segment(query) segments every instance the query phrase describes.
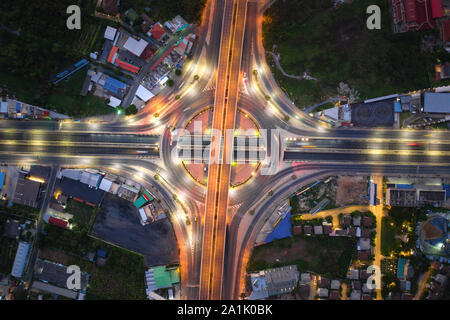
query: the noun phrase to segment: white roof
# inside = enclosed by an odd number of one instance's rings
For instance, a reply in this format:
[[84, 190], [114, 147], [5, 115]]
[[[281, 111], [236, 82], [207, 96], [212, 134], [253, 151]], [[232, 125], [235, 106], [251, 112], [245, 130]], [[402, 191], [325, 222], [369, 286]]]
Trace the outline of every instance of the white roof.
[[2, 101], [1, 103], [1, 107], [0, 112], [3, 113], [7, 113], [8, 111], [8, 103], [6, 101]]
[[100, 184], [99, 189], [103, 190], [104, 191], [109, 192], [111, 188], [112, 184], [112, 181], [109, 180], [105, 178], [103, 178]]
[[142, 209], [139, 209], [139, 213], [141, 217], [141, 219], [144, 223], [145, 222], [147, 221], [147, 217], [145, 213], [144, 209], [140, 208]]
[[154, 96], [154, 94], [147, 89], [141, 85], [140, 84], [136, 93], [136, 96], [145, 102], [146, 102]]
[[148, 44], [145, 40], [141, 39], [138, 41], [131, 37], [129, 37], [125, 43], [124, 46], [125, 50], [126, 49], [137, 56], [140, 56]]
[[110, 101], [108, 105], [115, 108], [120, 105], [122, 101], [120, 99], [116, 98], [113, 96], [111, 96], [110, 99]]
[[324, 115], [332, 119], [337, 120], [338, 120], [338, 114], [339, 112], [338, 107], [332, 107], [334, 108], [327, 109], [323, 111]]
[[81, 172], [80, 170], [72, 169], [64, 169], [62, 170], [61, 171], [61, 175], [62, 177], [66, 177], [75, 180], [80, 180], [81, 178]]
[[22, 276], [24, 271], [30, 247], [30, 244], [28, 243], [23, 242], [19, 242], [19, 245], [16, 254], [12, 270], [11, 275], [18, 278]]
[[112, 41], [114, 40], [117, 30], [118, 29], [108, 26], [107, 26], [105, 31], [104, 38], [105, 38]]

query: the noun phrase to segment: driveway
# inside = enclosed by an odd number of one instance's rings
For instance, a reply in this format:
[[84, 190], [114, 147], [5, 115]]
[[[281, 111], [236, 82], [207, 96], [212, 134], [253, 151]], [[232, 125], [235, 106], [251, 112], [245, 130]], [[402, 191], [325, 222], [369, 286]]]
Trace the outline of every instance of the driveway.
[[148, 267], [179, 262], [178, 247], [172, 226], [167, 218], [142, 227], [139, 218], [139, 213], [132, 203], [108, 193], [105, 195], [104, 200], [92, 229], [91, 234], [96, 237], [106, 241], [144, 255], [145, 259], [145, 263]]

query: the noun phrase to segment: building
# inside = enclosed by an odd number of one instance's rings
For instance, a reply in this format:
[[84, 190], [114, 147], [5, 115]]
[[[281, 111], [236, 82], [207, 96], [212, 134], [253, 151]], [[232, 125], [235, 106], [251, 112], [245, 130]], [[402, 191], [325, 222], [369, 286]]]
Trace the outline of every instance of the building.
[[180, 283], [180, 273], [178, 267], [167, 268], [166, 266], [156, 267], [152, 268], [145, 272], [145, 275], [147, 287], [147, 295], [152, 291], [164, 288], [171, 288], [175, 284]]
[[30, 249], [31, 245], [28, 243], [23, 242], [19, 242], [18, 248], [16, 254], [11, 273], [11, 275], [17, 278], [18, 278], [22, 277], [27, 263]]
[[[38, 259], [35, 266], [34, 278], [45, 283], [49, 283], [54, 285], [58, 287], [67, 289], [67, 282], [69, 278], [72, 273], [68, 273], [67, 267], [59, 263], [41, 259]], [[85, 291], [87, 287], [89, 279], [89, 274], [85, 272], [81, 272], [80, 285], [81, 288], [78, 290], [72, 290], [79, 292]]]
[[104, 89], [112, 93], [122, 97], [125, 95], [128, 88], [127, 84], [114, 78], [108, 76], [104, 85]]
[[75, 200], [80, 201], [92, 206], [99, 206], [103, 198], [105, 192], [102, 190], [89, 187], [88, 185], [72, 179], [63, 177], [61, 180], [57, 180], [55, 184], [55, 192], [67, 195]]
[[129, 51], [135, 55], [139, 57], [147, 46], [148, 44], [148, 42], [143, 39], [141, 39], [138, 41], [132, 37], [129, 37], [125, 43], [123, 48]]
[[419, 233], [419, 244], [422, 251], [426, 254], [430, 255], [434, 255], [446, 257], [450, 257], [450, 246], [448, 242], [449, 235], [448, 228], [449, 223], [450, 219], [450, 214], [440, 213], [434, 213], [429, 216], [427, 221], [421, 223]]
[[[438, 18], [439, 11], [438, 7], [440, 1], [428, 0], [391, 0], [393, 23], [393, 29], [394, 33], [398, 33], [431, 29], [435, 27], [436, 23], [435, 19]], [[442, 11], [442, 3], [441, 6]]]
[[105, 30], [104, 37], [104, 38], [109, 40], [114, 41], [115, 37], [116, 37], [117, 29], [113, 27], [109, 26], [107, 26]]
[[140, 84], [136, 92], [136, 96], [144, 102], [146, 102], [152, 98], [153, 96], [154, 98], [154, 94], [147, 89], [141, 85]]
[[40, 190], [41, 182], [43, 181], [31, 180], [29, 175], [22, 171], [19, 174], [19, 176], [16, 187], [14, 196], [13, 201], [15, 203], [32, 207], [37, 208], [39, 207], [38, 199]]
[[393, 206], [413, 207], [420, 206], [427, 204], [431, 204], [439, 206], [446, 201], [447, 194], [445, 189], [442, 189], [442, 186], [435, 188], [431, 186], [420, 186], [424, 189], [419, 189], [413, 186], [406, 188], [406, 186], [401, 186], [397, 185], [397, 188], [387, 188], [386, 193], [386, 204]]
[[180, 31], [184, 29], [188, 26], [188, 23], [179, 15], [178, 14], [175, 18], [169, 21], [164, 22], [164, 26], [168, 29], [173, 33]]
[[145, 33], [147, 33], [150, 29], [154, 22], [147, 14], [143, 13], [142, 13], [140, 17], [141, 17], [142, 21], [141, 26], [140, 24], [141, 30]]
[[166, 33], [164, 29], [160, 23], [158, 22], [156, 23], [155, 23], [151, 29], [147, 34], [157, 40], [161, 39]]
[[120, 0], [102, 0], [102, 8], [105, 13], [113, 15], [117, 15], [119, 12], [119, 8]]
[[424, 107], [423, 111], [426, 113], [439, 113], [443, 114], [450, 113], [450, 93], [445, 93], [439, 92], [441, 93], [431, 92], [425, 92], [424, 95]]
[[267, 284], [266, 283], [264, 270], [259, 272], [250, 274], [250, 280], [252, 287], [252, 291], [248, 298], [250, 300], [259, 300], [268, 298]]
[[292, 292], [295, 288], [299, 279], [299, 273], [296, 265], [291, 265], [282, 267], [265, 270], [265, 275], [268, 293], [269, 296], [276, 296], [287, 293]]

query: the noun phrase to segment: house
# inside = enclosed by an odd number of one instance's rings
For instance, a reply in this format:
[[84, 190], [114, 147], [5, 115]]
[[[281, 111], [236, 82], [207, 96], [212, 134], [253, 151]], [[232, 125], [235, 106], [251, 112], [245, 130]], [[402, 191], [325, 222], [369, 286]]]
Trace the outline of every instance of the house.
[[117, 29], [113, 27], [109, 26], [107, 26], [105, 30], [104, 37], [104, 38], [109, 40], [114, 41], [115, 37], [116, 37]]
[[348, 228], [348, 235], [351, 236], [355, 236], [356, 234], [356, 229], [355, 227], [352, 227]]
[[365, 238], [360, 238], [357, 245], [357, 250], [360, 251], [370, 250], [371, 249], [370, 240], [371, 239]]
[[36, 208], [39, 206], [38, 200], [40, 189], [41, 183], [42, 182], [34, 179], [32, 180], [28, 174], [22, 171], [19, 174], [15, 191], [13, 202], [19, 204], [28, 206]]
[[[394, 33], [400, 33], [404, 32], [425, 30], [434, 28], [436, 24], [435, 20], [438, 16], [438, 10], [437, 6], [439, 5], [436, 1], [430, 0], [391, 0], [392, 4], [393, 29]], [[432, 11], [432, 5], [434, 8], [434, 14]]]
[[352, 281], [352, 289], [357, 290], [361, 290], [361, 281]]
[[323, 230], [322, 226], [314, 226], [314, 234], [317, 235], [321, 235], [323, 234]]
[[350, 226], [352, 218], [350, 218], [352, 217], [348, 215], [344, 215], [342, 223], [342, 227], [343, 226], [347, 227]]
[[311, 281], [311, 277], [309, 273], [302, 273], [300, 279], [300, 283], [303, 285], [309, 285]]
[[293, 230], [294, 235], [297, 235], [302, 234], [302, 226], [295, 226], [294, 225]]
[[373, 229], [371, 229], [365, 228], [361, 230], [361, 237], [366, 238], [370, 238], [371, 235], [373, 231]]
[[438, 113], [445, 114], [450, 113], [450, 104], [447, 102], [450, 101], [450, 93], [442, 92], [437, 93], [435, 92], [425, 92], [424, 95], [424, 110], [422, 110], [426, 113]]
[[361, 300], [361, 291], [359, 290], [352, 290], [350, 297], [350, 300]]
[[291, 265], [282, 267], [265, 270], [266, 283], [269, 296], [276, 296], [287, 293], [292, 292], [295, 288], [299, 279], [299, 273], [296, 265]]
[[139, 41], [130, 36], [125, 43], [123, 47], [127, 50], [132, 53], [136, 56], [139, 57], [147, 46], [148, 44], [148, 42], [143, 39], [139, 39]]
[[117, 15], [119, 12], [119, 8], [120, 0], [102, 0], [102, 8], [105, 13], [113, 15]]
[[312, 226], [308, 225], [305, 225], [303, 228], [305, 234], [307, 235], [311, 235], [312, 233]]
[[340, 281], [336, 280], [332, 280], [331, 283], [331, 289], [334, 290], [339, 290], [340, 286]]
[[180, 283], [180, 275], [178, 267], [173, 267], [169, 268], [166, 266], [155, 267], [150, 269], [145, 273], [147, 288], [147, 294], [158, 289], [167, 288], [171, 288], [175, 284]]
[[330, 292], [330, 294], [329, 299], [332, 300], [340, 300], [340, 296], [339, 291], [336, 291], [334, 290]]
[[328, 225], [324, 225], [326, 226], [323, 226], [323, 233], [327, 235], [331, 234], [333, 230], [332, 231], [332, 226]]
[[328, 297], [328, 289], [324, 288], [318, 288], [317, 293], [318, 296], [322, 298], [324, 298]]
[[319, 286], [323, 288], [328, 288], [330, 285], [330, 281], [329, 279], [325, 277], [321, 277], [320, 280], [320, 282]]
[[11, 273], [11, 275], [17, 278], [23, 277], [22, 276], [24, 271], [27, 263], [31, 246], [30, 243], [26, 243], [21, 241], [18, 246], [15, 257]]
[[266, 284], [264, 271], [259, 271], [261, 272], [250, 274], [250, 280], [252, 287], [252, 291], [249, 297], [247, 298], [250, 300], [255, 300], [266, 299], [268, 296], [267, 286]]
[[154, 22], [147, 14], [143, 13], [142, 13], [140, 17], [141, 17], [142, 21], [141, 26], [140, 26], [142, 31], [145, 33], [147, 33], [151, 27], [154, 23]]
[[164, 29], [160, 23], [158, 22], [156, 23], [155, 23], [151, 29], [147, 34], [157, 40], [160, 40], [166, 33]]
[[373, 226], [373, 218], [371, 217], [367, 217], [367, 216], [363, 218], [363, 221], [364, 227], [369, 227], [369, 228]]
[[359, 270], [357, 269], [350, 269], [347, 275], [347, 278], [353, 280], [358, 280], [359, 278]]
[[19, 239], [21, 232], [22, 228], [21, 228], [18, 220], [14, 220], [8, 219], [7, 220], [4, 224], [3, 231], [3, 236], [8, 238], [15, 239]]
[[[61, 288], [67, 289], [67, 282], [69, 278], [72, 273], [70, 271], [68, 274], [68, 269], [66, 266], [59, 263], [48, 261], [49, 260], [38, 259], [35, 266], [34, 278], [42, 282], [51, 284]], [[87, 287], [89, 279], [89, 274], [85, 272], [81, 272], [80, 276], [80, 289], [73, 289], [73, 291], [84, 291]]]
[[363, 261], [368, 261], [369, 259], [369, 253], [366, 251], [358, 251], [358, 260]]

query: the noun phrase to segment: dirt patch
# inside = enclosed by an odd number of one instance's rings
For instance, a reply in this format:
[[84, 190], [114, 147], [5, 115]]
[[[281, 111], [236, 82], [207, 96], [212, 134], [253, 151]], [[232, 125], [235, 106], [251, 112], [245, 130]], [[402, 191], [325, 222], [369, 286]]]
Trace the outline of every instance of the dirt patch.
[[57, 249], [45, 248], [44, 249], [40, 249], [39, 254], [39, 258], [56, 262], [66, 265], [69, 262], [70, 258], [67, 254], [62, 251]]
[[364, 196], [367, 196], [367, 177], [363, 176], [354, 176], [356, 177], [348, 176], [340, 176], [338, 179], [338, 185], [336, 197], [336, 206], [341, 207], [341, 206], [356, 205], [363, 205], [368, 204], [368, 199], [364, 198]]

